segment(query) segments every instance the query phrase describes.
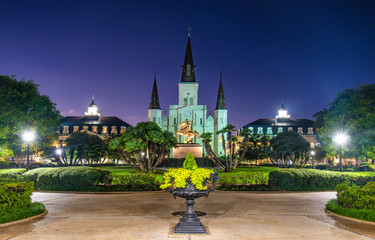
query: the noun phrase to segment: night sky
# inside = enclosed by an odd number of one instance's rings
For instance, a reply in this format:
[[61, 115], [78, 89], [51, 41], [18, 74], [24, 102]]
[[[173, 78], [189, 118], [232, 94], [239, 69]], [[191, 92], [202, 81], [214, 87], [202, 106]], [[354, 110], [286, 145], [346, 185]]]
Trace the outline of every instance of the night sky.
[[101, 114], [105, 116], [116, 116], [133, 125], [140, 121], [146, 121], [155, 70], [157, 77], [160, 102], [163, 112], [172, 104], [178, 104], [178, 89], [187, 41], [187, 27], [191, 27], [191, 41], [197, 80], [199, 84], [199, 104], [206, 104], [213, 114], [216, 102], [221, 69], [228, 112], [228, 122], [240, 127], [259, 118], [274, 118], [283, 100], [292, 118], [304, 118], [313, 119], [312, 115], [328, 106], [339, 92], [347, 88], [356, 88], [360, 84], [370, 84], [375, 82], [375, 1], [346, 0], [332, 1], [300, 1], [273, 0], [241, 1], [90, 1], [77, 0], [71, 1], [36, 1], [0, 0], [0, 74], [15, 75], [17, 79], [33, 79], [39, 86], [40, 92], [49, 96], [63, 116], [83, 115], [91, 101], [93, 93]]

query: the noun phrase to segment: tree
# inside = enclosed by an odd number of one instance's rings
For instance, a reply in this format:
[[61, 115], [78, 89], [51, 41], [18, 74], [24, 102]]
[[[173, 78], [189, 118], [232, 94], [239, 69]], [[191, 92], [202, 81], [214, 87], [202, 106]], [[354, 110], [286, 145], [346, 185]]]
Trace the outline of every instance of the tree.
[[308, 162], [309, 156], [310, 144], [301, 136], [297, 133], [292, 131], [288, 131], [286, 132], [280, 133], [275, 137], [270, 140], [271, 154], [271, 161], [279, 166], [284, 168], [287, 167], [299, 167], [304, 165]]
[[56, 132], [56, 128], [61, 117], [58, 110], [56, 108], [56, 104], [51, 102], [48, 96], [39, 94], [38, 85], [31, 80], [27, 81], [22, 80], [18, 82], [13, 76], [11, 77], [3, 75], [0, 75], [0, 155], [1, 153], [0, 159], [4, 158], [4, 156], [19, 156], [22, 151], [22, 144], [21, 135], [24, 130], [33, 129], [37, 132], [38, 138], [32, 145], [34, 151], [39, 151], [52, 144], [53, 140], [57, 137]]
[[368, 85], [360, 85], [358, 89], [346, 89], [338, 94], [334, 101], [330, 105], [329, 110], [326, 109], [314, 115], [317, 119], [315, 126], [317, 129], [318, 137], [327, 153], [327, 156], [337, 156], [339, 148], [333, 143], [332, 139], [337, 131], [345, 131], [350, 137], [350, 143], [343, 150], [346, 157], [354, 157], [357, 161], [357, 165], [359, 159], [375, 159], [375, 84]]
[[119, 155], [125, 162], [125, 163], [134, 168], [144, 172], [149, 172], [155, 169], [155, 167], [161, 163], [170, 153], [170, 149], [177, 146], [177, 141], [172, 133], [167, 131], [162, 131], [160, 127], [154, 122], [140, 122], [134, 127], [129, 127], [125, 133], [111, 140], [109, 144], [109, 149], [116, 150]]
[[[269, 145], [270, 141], [270, 137], [251, 132], [246, 127], [241, 133], [241, 135], [244, 135], [243, 139], [243, 143], [239, 151], [240, 154], [243, 155], [242, 159], [253, 160], [258, 161], [256, 160], [268, 158], [270, 156], [269, 153], [270, 148]], [[244, 131], [247, 130], [247, 132]]]
[[212, 137], [212, 133], [203, 133], [201, 136], [202, 139], [206, 150], [206, 152], [211, 160], [213, 161], [215, 165], [221, 167], [219, 168], [225, 169], [225, 165], [221, 162], [220, 158], [215, 154], [211, 147]]

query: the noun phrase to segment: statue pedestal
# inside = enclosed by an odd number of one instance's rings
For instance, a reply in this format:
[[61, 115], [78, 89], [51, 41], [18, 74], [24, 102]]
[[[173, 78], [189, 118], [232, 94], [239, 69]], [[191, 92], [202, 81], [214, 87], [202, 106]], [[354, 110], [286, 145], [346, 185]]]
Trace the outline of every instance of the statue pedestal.
[[175, 158], [185, 158], [188, 152], [191, 152], [195, 158], [202, 158], [203, 156], [203, 149], [201, 145], [199, 144], [181, 143], [182, 144], [177, 144], [178, 148], [173, 148], [173, 152], [172, 157]]

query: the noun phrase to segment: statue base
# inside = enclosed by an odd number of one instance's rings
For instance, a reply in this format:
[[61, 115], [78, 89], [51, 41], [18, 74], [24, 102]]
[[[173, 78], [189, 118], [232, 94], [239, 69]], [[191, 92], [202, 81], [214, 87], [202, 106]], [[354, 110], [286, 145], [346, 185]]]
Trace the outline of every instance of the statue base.
[[203, 156], [203, 149], [201, 145], [200, 144], [186, 143], [180, 143], [182, 144], [177, 144], [177, 147], [179, 148], [173, 148], [172, 157], [175, 158], [185, 158], [188, 152], [191, 152], [195, 158], [202, 158]]

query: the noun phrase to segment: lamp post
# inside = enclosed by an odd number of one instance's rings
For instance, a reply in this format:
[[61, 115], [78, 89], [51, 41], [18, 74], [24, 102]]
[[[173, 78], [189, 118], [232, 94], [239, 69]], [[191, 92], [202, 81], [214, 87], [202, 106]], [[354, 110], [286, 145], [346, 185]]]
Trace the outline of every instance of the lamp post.
[[339, 154], [340, 168], [340, 172], [342, 172], [342, 146], [346, 144], [348, 140], [349, 137], [348, 136], [346, 133], [339, 133], [335, 135], [334, 139], [333, 139], [336, 144], [339, 145], [340, 155]]
[[311, 151], [311, 158], [312, 168], [314, 168], [314, 164], [313, 157], [315, 155], [315, 151]]
[[35, 139], [35, 132], [31, 131], [25, 131], [22, 136], [22, 138], [27, 144], [27, 156], [26, 171], [30, 170], [29, 169], [29, 146], [31, 142]]

